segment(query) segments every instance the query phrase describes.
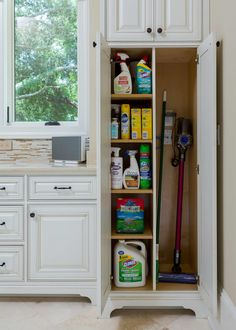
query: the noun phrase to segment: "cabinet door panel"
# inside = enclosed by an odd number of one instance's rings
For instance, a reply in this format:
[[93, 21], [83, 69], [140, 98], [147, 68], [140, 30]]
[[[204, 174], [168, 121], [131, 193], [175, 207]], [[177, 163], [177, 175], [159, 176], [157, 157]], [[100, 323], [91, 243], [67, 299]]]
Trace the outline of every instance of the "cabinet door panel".
[[153, 33], [148, 33], [146, 28], [153, 28], [153, 9], [152, 11], [153, 4], [153, 0], [108, 0], [107, 3], [108, 9], [107, 14], [108, 36], [108, 41], [153, 41]]
[[69, 280], [90, 279], [96, 277], [96, 250], [95, 246], [96, 242], [96, 230], [95, 205], [89, 205], [65, 206], [61, 205], [35, 206], [30, 206], [29, 225], [29, 279], [42, 279]]
[[[155, 29], [157, 41], [196, 41], [201, 40], [202, 33], [202, 2], [198, 0], [158, 0], [156, 3], [156, 25]], [[158, 28], [162, 28], [163, 32], [159, 33], [157, 32]]]
[[217, 151], [216, 130], [217, 124], [216, 109], [216, 37], [212, 33], [201, 45], [198, 50], [199, 59], [198, 72], [198, 161], [200, 169], [198, 179], [198, 224], [199, 246], [198, 257], [199, 261], [200, 291], [204, 300], [211, 311], [216, 315], [217, 311]]

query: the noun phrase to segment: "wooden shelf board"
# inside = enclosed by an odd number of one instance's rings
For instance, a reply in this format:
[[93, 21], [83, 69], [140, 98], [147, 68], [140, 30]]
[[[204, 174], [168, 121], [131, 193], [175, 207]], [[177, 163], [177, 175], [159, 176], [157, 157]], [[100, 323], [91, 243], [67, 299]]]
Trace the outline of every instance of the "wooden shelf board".
[[158, 283], [156, 287], [156, 290], [159, 291], [197, 291], [198, 289], [198, 285], [196, 284], [190, 284], [172, 283]]
[[112, 94], [111, 96], [111, 100], [152, 100], [153, 95], [151, 94]]
[[113, 144], [120, 143], [152, 143], [153, 141], [151, 140], [136, 139], [138, 140], [129, 139], [125, 140], [119, 139], [115, 140], [111, 140], [112, 145]]
[[119, 189], [115, 190], [111, 190], [111, 193], [114, 194], [152, 194], [153, 192], [153, 190], [151, 189]]
[[116, 232], [115, 228], [112, 228], [112, 233], [111, 238], [114, 239], [119, 239], [123, 240], [132, 239], [152, 239], [153, 237], [153, 235], [150, 227], [148, 226], [146, 226], [143, 234], [130, 234], [116, 233]]
[[153, 287], [152, 280], [151, 276], [148, 276], [146, 283], [146, 285], [142, 287], [130, 288], [120, 287], [116, 287], [113, 281], [112, 284], [112, 291], [116, 291], [117, 293], [117, 291], [128, 292], [145, 291], [153, 291]]

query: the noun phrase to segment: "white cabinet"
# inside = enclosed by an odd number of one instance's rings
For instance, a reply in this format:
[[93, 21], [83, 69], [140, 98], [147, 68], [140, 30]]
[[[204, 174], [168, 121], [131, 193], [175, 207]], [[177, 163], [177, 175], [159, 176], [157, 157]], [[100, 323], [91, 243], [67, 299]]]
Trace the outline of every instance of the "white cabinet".
[[[216, 197], [217, 185], [216, 156], [216, 40], [213, 33], [198, 47], [163, 47], [141, 48], [136, 45], [132, 48], [130, 44], [127, 51], [131, 59], [137, 59], [137, 53], [141, 57], [148, 52], [152, 68], [153, 88], [152, 95], [142, 96], [144, 101], [153, 109], [153, 129], [152, 152], [157, 154], [153, 159], [153, 185], [151, 191], [146, 192], [150, 197], [141, 190], [137, 192], [144, 198], [150, 226], [150, 235], [136, 235], [136, 239], [142, 240], [147, 245], [149, 276], [145, 288], [116, 288], [112, 280], [112, 257], [114, 245], [118, 239], [132, 239], [129, 234], [117, 235], [113, 229], [117, 198], [131, 196], [126, 190], [117, 192], [111, 191], [110, 172], [110, 114], [111, 102], [117, 103], [116, 95], [107, 96], [115, 73], [110, 70], [110, 54], [115, 54], [120, 47], [125, 51], [125, 44], [110, 47], [100, 35], [97, 40], [98, 94], [97, 104], [98, 124], [97, 136], [98, 146], [97, 160], [98, 168], [98, 218], [100, 246], [99, 281], [99, 307], [102, 317], [108, 317], [114, 309], [126, 307], [133, 308], [152, 307], [182, 307], [193, 310], [198, 317], [207, 317], [210, 311], [215, 315], [217, 308], [217, 208]], [[184, 273], [193, 273], [199, 276], [199, 283], [191, 284], [167, 283], [157, 283], [156, 261], [159, 256], [160, 272], [172, 272], [173, 250], [175, 233], [178, 172], [171, 164], [170, 160], [173, 156], [173, 150], [169, 146], [165, 146], [164, 165], [163, 194], [160, 232], [159, 253], [156, 247], [157, 237], [156, 232], [157, 224], [156, 220], [157, 182], [155, 178], [156, 169], [160, 158], [155, 137], [160, 135], [160, 127], [163, 90], [167, 89], [167, 107], [174, 110], [178, 118], [183, 117], [190, 119], [193, 126], [193, 143], [186, 159], [185, 173], [182, 246], [182, 269]], [[119, 95], [119, 103], [136, 104], [141, 95]], [[124, 156], [127, 149], [126, 141], [118, 140]], [[130, 148], [138, 149], [138, 142], [132, 145], [133, 141], [129, 140]]]
[[107, 14], [108, 34], [108, 40], [111, 41], [119, 40], [122, 41], [152, 41], [153, 39], [152, 29], [153, 25], [153, 4], [151, 0], [109, 0], [107, 2], [108, 10]]
[[82, 205], [51, 205], [45, 206], [35, 205], [31, 205], [29, 209], [28, 248], [29, 268], [29, 272], [28, 276], [30, 280], [57, 280], [66, 281], [70, 280], [77, 281], [83, 279], [88, 281], [96, 278], [96, 205], [84, 204]]
[[202, 14], [202, 0], [117, 0], [110, 0], [106, 2], [107, 6], [107, 41], [120, 41], [127, 42], [142, 41], [146, 42], [150, 41], [165, 42], [189, 42], [200, 41], [202, 38], [202, 27], [203, 23]]

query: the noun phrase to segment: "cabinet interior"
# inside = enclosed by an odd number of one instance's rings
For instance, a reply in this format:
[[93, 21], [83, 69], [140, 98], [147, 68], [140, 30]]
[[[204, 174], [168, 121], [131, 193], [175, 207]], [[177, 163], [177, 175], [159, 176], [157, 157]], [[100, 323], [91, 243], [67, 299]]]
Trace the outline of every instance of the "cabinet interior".
[[[167, 90], [167, 109], [175, 112], [177, 116], [191, 119], [193, 128], [193, 144], [187, 152], [185, 164], [185, 170], [183, 204], [181, 259], [182, 272], [198, 273], [197, 260], [197, 173], [196, 169], [197, 163], [197, 79], [196, 48], [164, 48], [152, 49], [128, 48], [126, 49], [112, 49], [111, 54], [112, 59], [117, 51], [127, 53], [130, 57], [133, 64], [140, 60], [143, 55], [149, 55], [150, 62], [148, 64], [154, 69], [153, 74], [155, 90], [149, 98], [135, 98], [130, 101], [128, 96], [112, 98], [112, 103], [129, 103], [133, 106], [140, 107], [152, 107], [155, 120], [153, 127], [152, 154], [153, 168], [156, 173], [153, 177], [153, 186], [149, 193], [132, 194], [132, 190], [129, 195], [113, 191], [112, 196], [111, 214], [112, 228], [112, 257], [113, 255], [113, 246], [118, 239], [138, 239], [144, 241], [147, 247], [149, 275], [146, 286], [139, 288], [117, 288], [113, 285], [112, 290], [124, 291], [147, 290], [197, 290], [197, 285], [181, 284], [167, 284], [161, 283], [156, 286], [155, 270], [156, 226], [156, 213], [160, 151], [159, 147], [160, 143], [163, 90]], [[175, 239], [178, 177], [178, 169], [172, 166], [173, 149], [172, 145], [164, 145], [164, 158], [161, 214], [159, 256], [160, 272], [171, 272]], [[116, 203], [116, 197], [142, 197], [145, 201], [145, 233], [141, 235], [117, 235], [114, 228]], [[130, 141], [126, 144], [112, 141], [112, 145], [122, 147], [121, 156], [127, 148], [138, 149], [139, 144]], [[112, 64], [111, 89], [113, 94], [113, 84], [116, 73], [114, 62]], [[124, 161], [124, 170], [129, 164]]]

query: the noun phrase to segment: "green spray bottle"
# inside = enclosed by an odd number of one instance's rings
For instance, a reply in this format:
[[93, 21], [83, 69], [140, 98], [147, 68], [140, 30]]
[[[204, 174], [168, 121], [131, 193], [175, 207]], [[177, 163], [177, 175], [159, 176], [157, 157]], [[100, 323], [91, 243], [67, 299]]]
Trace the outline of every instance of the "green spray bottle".
[[151, 169], [150, 150], [150, 146], [147, 144], [141, 144], [140, 149], [140, 188], [143, 189], [149, 189], [151, 186]]

